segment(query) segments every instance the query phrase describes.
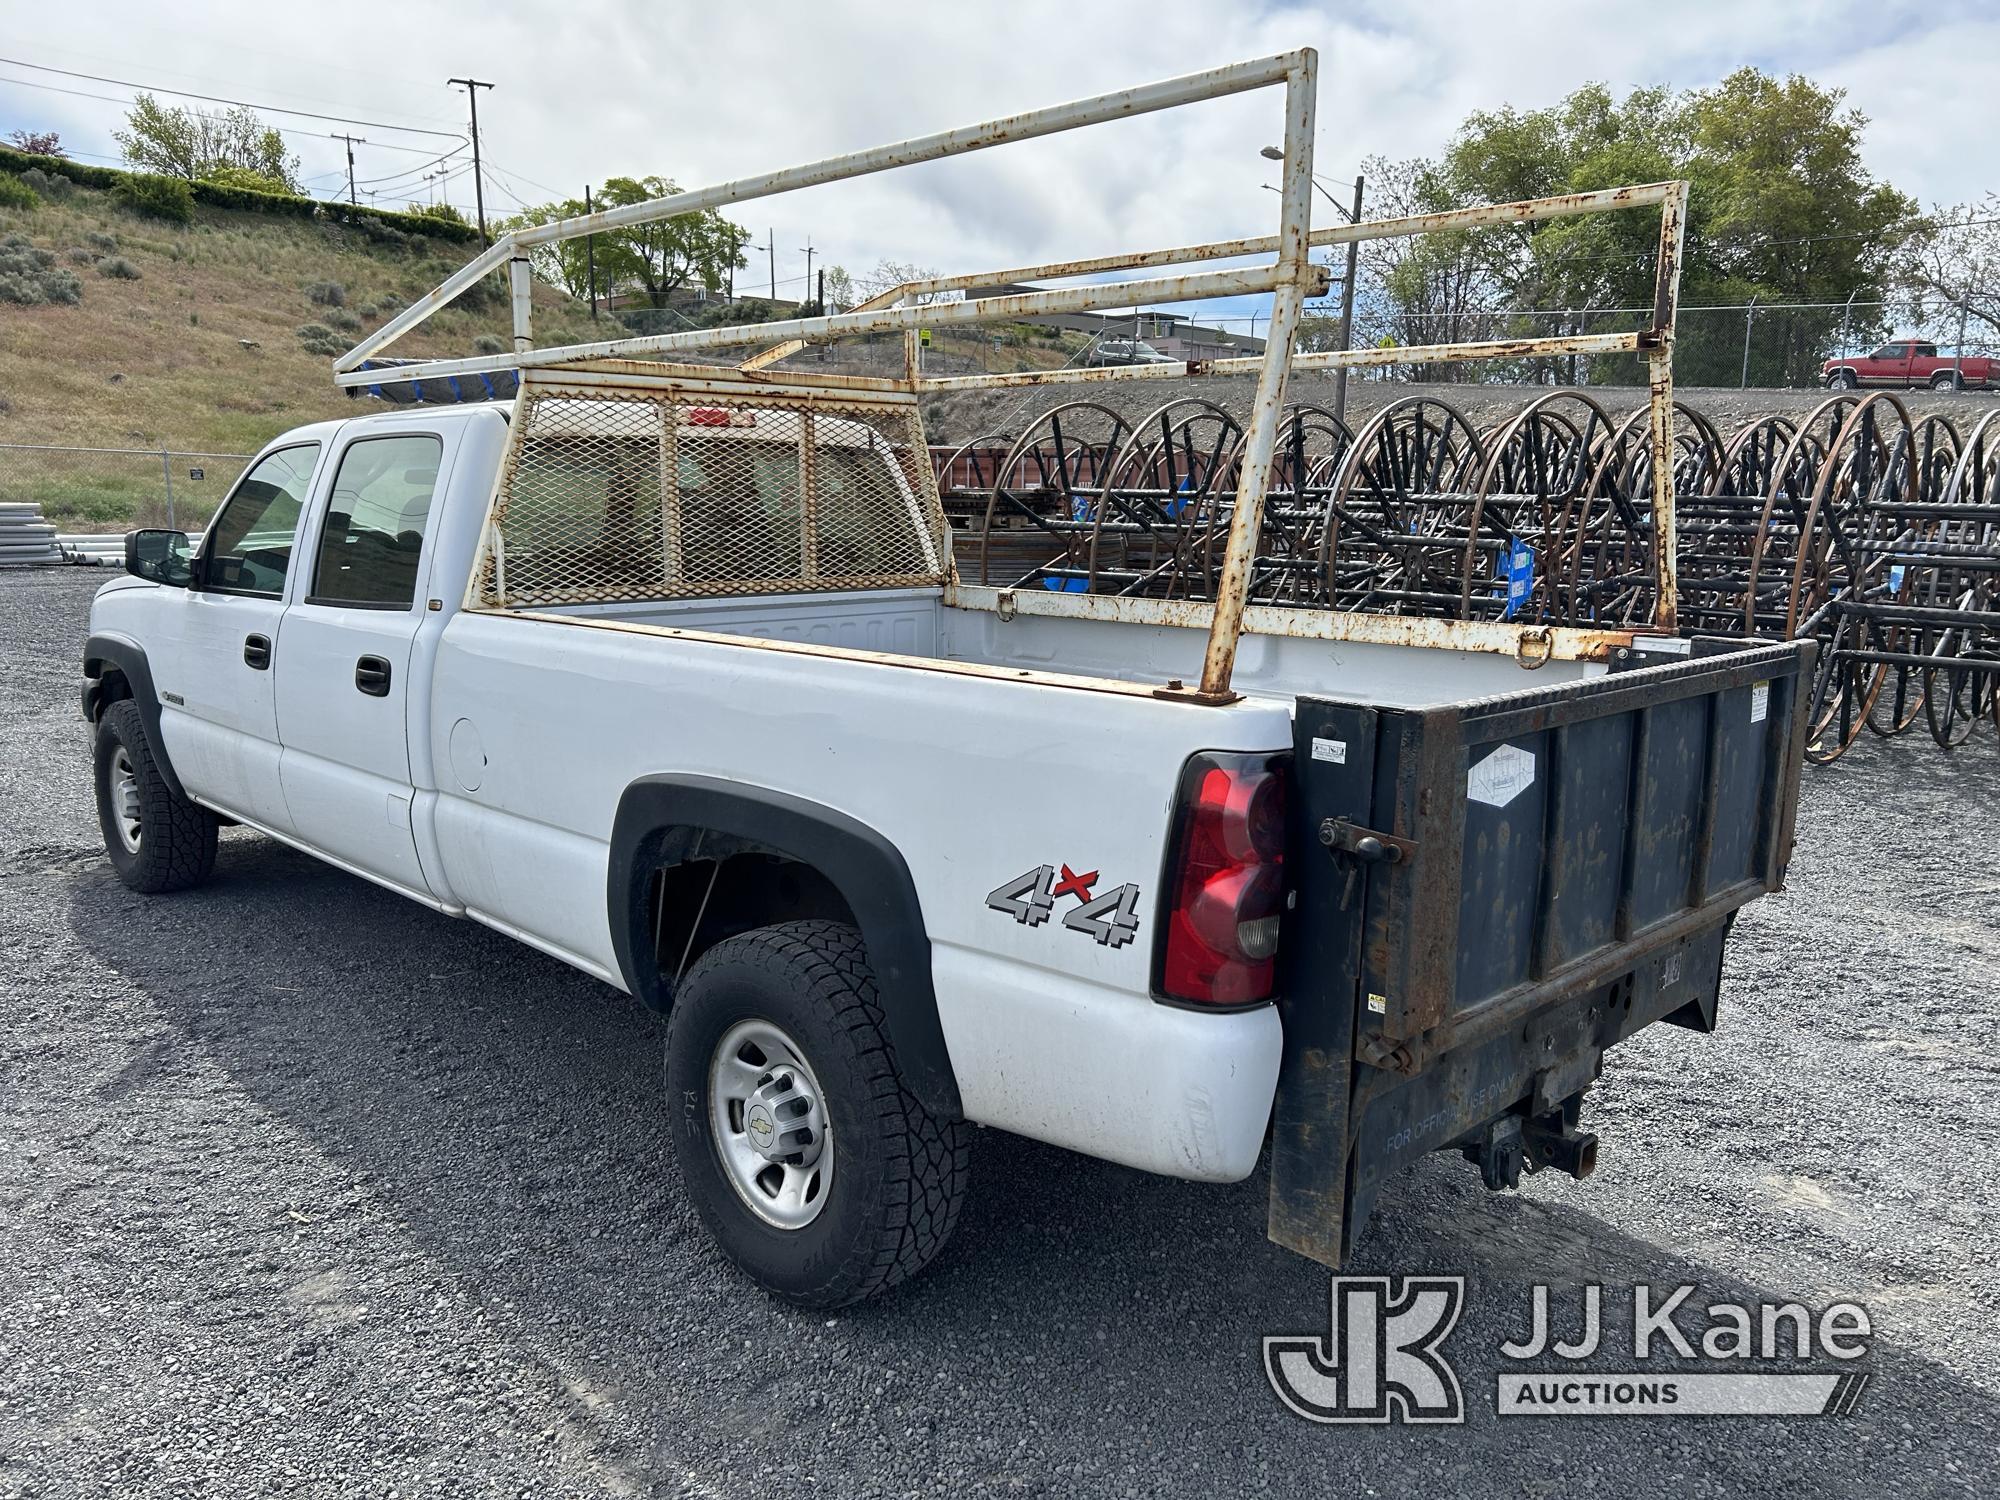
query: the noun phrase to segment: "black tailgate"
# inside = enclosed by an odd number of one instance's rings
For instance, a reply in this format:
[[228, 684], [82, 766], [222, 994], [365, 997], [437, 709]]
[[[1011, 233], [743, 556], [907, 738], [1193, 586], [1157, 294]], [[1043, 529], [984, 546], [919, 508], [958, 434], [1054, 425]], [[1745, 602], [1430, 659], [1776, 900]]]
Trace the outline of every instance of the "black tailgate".
[[1354, 1242], [1384, 1176], [1499, 1116], [1555, 1111], [1594, 1080], [1604, 1048], [1657, 1018], [1712, 1026], [1726, 924], [1739, 905], [1780, 885], [1791, 844], [1813, 645], [1791, 643], [1755, 647], [1474, 702], [1410, 709], [1301, 698], [1295, 722], [1298, 834], [1290, 861], [1298, 902], [1287, 921], [1282, 998], [1286, 1047], [1275, 1109], [1270, 1231], [1273, 1240], [1335, 1266]]

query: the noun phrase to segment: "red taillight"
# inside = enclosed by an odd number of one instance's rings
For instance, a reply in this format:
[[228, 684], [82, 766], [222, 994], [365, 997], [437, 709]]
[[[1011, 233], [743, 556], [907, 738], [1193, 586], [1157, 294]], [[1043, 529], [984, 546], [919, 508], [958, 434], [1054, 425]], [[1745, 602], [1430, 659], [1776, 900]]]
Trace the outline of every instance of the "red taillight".
[[1239, 1005], [1268, 1000], [1274, 992], [1279, 929], [1285, 901], [1284, 859], [1287, 763], [1281, 756], [1205, 753], [1191, 758], [1182, 777], [1167, 885], [1170, 896], [1158, 962], [1157, 989], [1165, 998], [1202, 1004]]
[[735, 411], [719, 407], [689, 407], [681, 418], [684, 425], [693, 426], [732, 426], [749, 427], [755, 425], [755, 413], [746, 411]]

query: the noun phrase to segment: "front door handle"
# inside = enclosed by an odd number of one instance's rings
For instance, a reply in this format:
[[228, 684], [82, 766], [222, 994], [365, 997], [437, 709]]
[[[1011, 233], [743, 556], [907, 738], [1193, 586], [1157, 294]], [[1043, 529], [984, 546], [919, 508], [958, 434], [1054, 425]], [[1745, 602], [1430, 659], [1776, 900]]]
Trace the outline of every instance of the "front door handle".
[[252, 633], [244, 639], [243, 658], [246, 664], [256, 670], [266, 670], [270, 667], [272, 653], [270, 640], [266, 635]]
[[355, 685], [360, 692], [371, 696], [386, 697], [390, 690], [391, 678], [390, 662], [380, 656], [365, 655], [358, 659], [355, 671]]

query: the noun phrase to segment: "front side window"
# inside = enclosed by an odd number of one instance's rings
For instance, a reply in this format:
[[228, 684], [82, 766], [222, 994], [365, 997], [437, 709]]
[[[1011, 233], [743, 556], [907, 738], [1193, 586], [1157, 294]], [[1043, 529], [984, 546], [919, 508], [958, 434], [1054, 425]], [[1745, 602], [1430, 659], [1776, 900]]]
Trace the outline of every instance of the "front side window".
[[436, 435], [416, 434], [354, 441], [341, 455], [319, 544], [309, 603], [409, 608], [415, 601], [420, 559], [441, 464], [442, 442]]
[[219, 591], [275, 596], [283, 593], [300, 515], [309, 491], [321, 446], [315, 443], [278, 450], [262, 459], [244, 477], [224, 505], [211, 530], [203, 575], [203, 587]]

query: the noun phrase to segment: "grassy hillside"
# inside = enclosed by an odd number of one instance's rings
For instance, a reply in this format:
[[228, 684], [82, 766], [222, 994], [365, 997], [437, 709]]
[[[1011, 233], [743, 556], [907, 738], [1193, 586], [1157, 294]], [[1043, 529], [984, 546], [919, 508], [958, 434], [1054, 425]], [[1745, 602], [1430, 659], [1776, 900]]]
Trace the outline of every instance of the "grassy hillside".
[[[203, 205], [187, 226], [138, 216], [101, 189], [79, 186], [26, 207], [0, 206], [0, 442], [247, 453], [299, 423], [380, 407], [351, 400], [331, 383], [330, 356], [434, 286], [478, 249], [438, 239]], [[41, 500], [50, 518], [85, 529], [154, 519], [160, 485], [158, 461], [66, 459], [0, 450], [0, 498]], [[491, 282], [480, 306], [447, 308], [394, 350], [396, 354], [470, 355], [483, 334], [498, 339], [509, 332], [504, 295]], [[538, 287], [538, 338], [585, 338], [589, 314], [561, 294]], [[217, 463], [199, 483], [176, 481], [176, 520], [203, 519], [238, 469]], [[68, 296], [69, 287], [81, 297], [24, 305], [15, 297]]]
[[[352, 400], [331, 382], [331, 357], [436, 285], [477, 251], [473, 246], [375, 221], [348, 224], [199, 202], [185, 226], [137, 214], [105, 187], [83, 183], [20, 195], [17, 157], [0, 151], [0, 443], [245, 455], [299, 423], [383, 409], [373, 399]], [[105, 530], [166, 522], [162, 463], [157, 456], [70, 455], [13, 451], [0, 446], [0, 500], [37, 500], [64, 529]], [[1082, 335], [1009, 324], [975, 329], [937, 328], [926, 364], [933, 375], [1057, 366], [1076, 359], [1089, 341]], [[455, 356], [498, 351], [511, 331], [502, 284], [493, 277], [394, 346], [393, 355]], [[186, 527], [204, 522], [241, 468], [234, 461], [179, 458], [173, 465], [175, 523]], [[799, 369], [893, 375], [902, 371], [902, 337], [888, 334], [808, 351], [791, 362]], [[553, 289], [537, 286], [536, 334], [540, 343], [581, 342], [627, 331]], [[744, 316], [787, 316], [789, 307], [745, 305]]]

